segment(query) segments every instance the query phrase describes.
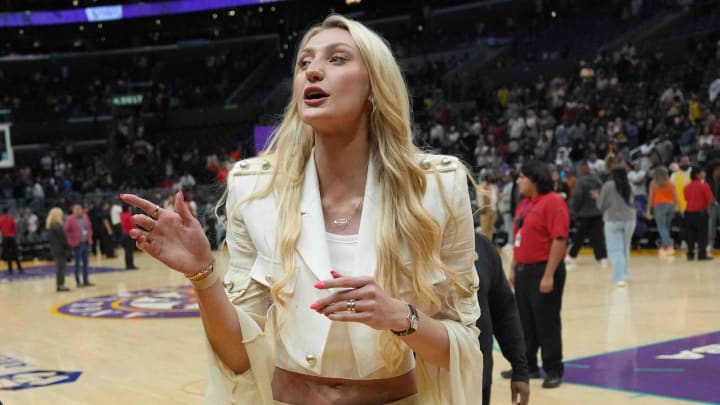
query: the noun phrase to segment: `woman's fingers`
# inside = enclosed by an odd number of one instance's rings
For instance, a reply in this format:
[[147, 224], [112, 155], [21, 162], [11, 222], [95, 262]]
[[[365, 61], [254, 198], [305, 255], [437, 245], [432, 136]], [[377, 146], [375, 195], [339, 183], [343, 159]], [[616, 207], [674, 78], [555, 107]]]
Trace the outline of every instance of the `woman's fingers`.
[[183, 193], [180, 190], [177, 194], [175, 201], [175, 209], [182, 219], [183, 223], [190, 223], [194, 218], [189, 208], [185, 202]]
[[329, 314], [345, 312], [350, 313], [366, 313], [374, 311], [374, 301], [358, 298], [348, 298], [339, 300], [323, 308], [319, 308], [317, 312], [322, 314], [329, 315]]
[[138, 196], [133, 194], [120, 194], [120, 198], [125, 202], [130, 205], [134, 206], [140, 209], [150, 215], [153, 213], [158, 206], [154, 203]]
[[133, 222], [144, 230], [150, 232], [153, 230], [156, 225], [156, 221], [145, 215], [141, 214], [136, 214], [132, 216]]

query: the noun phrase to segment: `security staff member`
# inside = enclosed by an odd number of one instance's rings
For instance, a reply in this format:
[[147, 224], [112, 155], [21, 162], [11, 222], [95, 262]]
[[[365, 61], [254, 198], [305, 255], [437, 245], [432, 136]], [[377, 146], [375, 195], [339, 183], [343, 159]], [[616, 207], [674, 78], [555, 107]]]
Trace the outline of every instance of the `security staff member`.
[[542, 388], [555, 388], [561, 384], [564, 371], [562, 359], [561, 312], [562, 297], [566, 276], [563, 260], [566, 251], [569, 228], [569, 211], [561, 196], [551, 191], [553, 186], [550, 169], [544, 162], [532, 161], [523, 165], [517, 181], [519, 191], [525, 197], [517, 207], [513, 229], [514, 237], [514, 255], [510, 275], [510, 282], [515, 288], [518, 308], [526, 343], [529, 373], [533, 377], [539, 375], [537, 356], [538, 348], [542, 349], [543, 368], [546, 375]]
[[708, 256], [706, 247], [708, 242], [708, 212], [712, 205], [715, 199], [709, 185], [704, 182], [706, 173], [702, 168], [695, 166], [691, 170], [691, 182], [683, 189], [686, 202], [686, 209], [684, 217], [687, 231], [687, 258], [690, 262], [695, 259], [695, 246], [697, 242], [698, 256], [698, 261], [713, 260]]
[[503, 355], [511, 364], [512, 368], [506, 378], [512, 378], [511, 387], [512, 404], [528, 405], [530, 391], [528, 370], [525, 343], [514, 295], [503, 271], [502, 261], [494, 244], [484, 236], [476, 234], [475, 241], [475, 248], [478, 255], [476, 266], [480, 282], [478, 293], [481, 315], [476, 324], [481, 332], [479, 338], [481, 351], [483, 352], [483, 405], [489, 405], [492, 379], [493, 355], [492, 357], [493, 334], [497, 340]]

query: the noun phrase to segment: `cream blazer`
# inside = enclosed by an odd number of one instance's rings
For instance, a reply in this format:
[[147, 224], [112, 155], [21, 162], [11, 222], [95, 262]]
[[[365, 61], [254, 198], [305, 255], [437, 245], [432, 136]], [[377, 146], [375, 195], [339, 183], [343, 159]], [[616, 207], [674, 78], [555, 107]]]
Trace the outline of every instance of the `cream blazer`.
[[[284, 275], [275, 254], [276, 230], [276, 203], [272, 193], [263, 198], [245, 201], [248, 195], [263, 188], [272, 175], [272, 163], [262, 157], [239, 161], [229, 175], [227, 207], [228, 219], [227, 240], [230, 257], [224, 283], [229, 300], [235, 305], [251, 367], [243, 374], [236, 375], [216, 356], [208, 342], [209, 358], [206, 392], [206, 404], [274, 404], [270, 385], [275, 364], [274, 349], [276, 342], [281, 342], [291, 359], [282, 359], [301, 367], [303, 373], [322, 376], [322, 356], [331, 321], [309, 309], [310, 305], [329, 293], [312, 287], [317, 281], [332, 278], [316, 170], [312, 155], [306, 166], [300, 206], [302, 222], [296, 253], [296, 278], [285, 287], [292, 297], [286, 322], [282, 328], [277, 327], [269, 288]], [[439, 269], [430, 278], [443, 299], [442, 309], [430, 316], [443, 322], [450, 338], [451, 361], [449, 369], [438, 369], [418, 358], [416, 364], [419, 402], [423, 404], [476, 405], [482, 398], [482, 360], [475, 323], [480, 314], [476, 293], [479, 281], [475, 270], [474, 229], [465, 173], [455, 157], [423, 155], [417, 157], [428, 178], [424, 206], [445, 227], [440, 254], [444, 263], [456, 272], [455, 280], [449, 278]], [[358, 253], [353, 274], [374, 276], [377, 249], [375, 241], [381, 206], [380, 190], [371, 159], [369, 167], [358, 239]], [[347, 355], [356, 357], [361, 375], [378, 369], [383, 363], [377, 349], [377, 331], [360, 324], [349, 324], [352, 350]], [[414, 296], [409, 280], [399, 287], [399, 298], [427, 312], [422, 300]], [[447, 198], [455, 218], [453, 222], [443, 203], [443, 198]], [[407, 251], [400, 254], [409, 263]]]

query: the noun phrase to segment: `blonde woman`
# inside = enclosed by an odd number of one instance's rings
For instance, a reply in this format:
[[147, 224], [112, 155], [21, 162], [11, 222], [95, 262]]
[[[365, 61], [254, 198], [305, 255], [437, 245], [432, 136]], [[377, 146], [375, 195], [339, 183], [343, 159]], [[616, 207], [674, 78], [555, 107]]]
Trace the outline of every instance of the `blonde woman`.
[[211, 353], [206, 398], [208, 404], [477, 404], [482, 395], [482, 360], [475, 323], [480, 314], [477, 298], [478, 279], [474, 267], [474, 233], [465, 168], [456, 158], [424, 155], [411, 143], [409, 98], [400, 70], [384, 40], [363, 25], [339, 16], [330, 16], [320, 25], [309, 30], [300, 42], [293, 80], [293, 95], [265, 156], [239, 162], [229, 176], [225, 208], [228, 216], [227, 243], [231, 255], [224, 283], [220, 283], [208, 241], [178, 192], [175, 214], [135, 195], [123, 195], [122, 199], [146, 212], [133, 218], [142, 229], [130, 231], [140, 248], [190, 279], [196, 289]]
[[680, 202], [674, 185], [670, 180], [669, 172], [663, 165], [655, 169], [654, 175], [649, 187], [649, 197], [645, 215], [649, 220], [654, 217], [660, 237], [660, 246], [659, 255], [664, 256], [670, 256], [674, 255], [674, 244], [671, 235], [671, 224], [676, 213], [680, 206]]
[[62, 208], [54, 207], [49, 212], [46, 219], [46, 226], [50, 251], [56, 266], [56, 291], [62, 292], [71, 290], [65, 286], [65, 273], [68, 251], [69, 247], [67, 241], [64, 229], [64, 221]]

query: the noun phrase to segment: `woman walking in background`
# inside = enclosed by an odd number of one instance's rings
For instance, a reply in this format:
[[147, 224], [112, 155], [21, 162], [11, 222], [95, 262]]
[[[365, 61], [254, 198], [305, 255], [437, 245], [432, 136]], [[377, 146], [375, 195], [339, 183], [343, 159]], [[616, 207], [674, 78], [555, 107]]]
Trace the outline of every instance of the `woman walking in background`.
[[56, 266], [56, 291], [62, 292], [71, 290], [65, 286], [65, 273], [68, 250], [69, 247], [67, 241], [64, 229], [63, 211], [59, 207], [55, 207], [50, 210], [46, 219], [46, 228], [48, 232], [48, 237], [50, 252]]
[[613, 270], [613, 279], [618, 287], [625, 287], [628, 272], [627, 267], [629, 259], [631, 241], [635, 226], [635, 210], [633, 204], [633, 196], [626, 169], [621, 165], [617, 165], [610, 171], [608, 181], [602, 186], [597, 203], [599, 209], [603, 215], [605, 239], [609, 260]]
[[[671, 237], [670, 230], [671, 223], [676, 211], [680, 204], [675, 188], [669, 180], [669, 174], [667, 168], [660, 166], [655, 170], [654, 177], [650, 184], [648, 203], [646, 210], [646, 218], [651, 219], [654, 217], [661, 240], [661, 245], [659, 253], [662, 256], [670, 256], [674, 255], [673, 241]], [[653, 214], [651, 216], [651, 206], [653, 210]]]

